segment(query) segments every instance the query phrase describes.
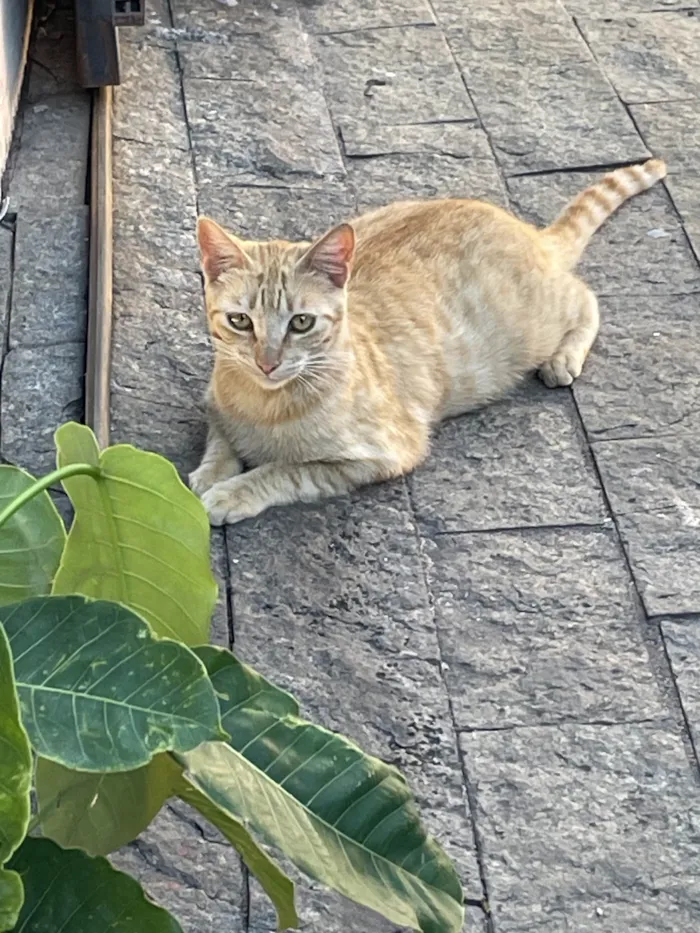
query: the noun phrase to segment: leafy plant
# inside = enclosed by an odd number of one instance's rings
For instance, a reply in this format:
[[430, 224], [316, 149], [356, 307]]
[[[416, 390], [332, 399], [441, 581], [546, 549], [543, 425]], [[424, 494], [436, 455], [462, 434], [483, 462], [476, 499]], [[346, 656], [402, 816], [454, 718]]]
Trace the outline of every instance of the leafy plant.
[[[0, 466], [0, 932], [71, 928], [71, 933], [133, 930], [178, 933], [178, 922], [146, 897], [137, 882], [114, 869], [103, 857], [138, 836], [170, 797], [179, 797], [222, 831], [273, 901], [281, 930], [298, 926], [293, 885], [265, 845], [280, 851], [302, 871], [400, 925], [431, 933], [457, 933], [463, 922], [462, 892], [454, 868], [435, 840], [426, 835], [406, 783], [397, 770], [365, 754], [350, 741], [302, 719], [296, 701], [225, 650], [206, 645], [216, 590], [209, 563], [209, 528], [203, 508], [165, 459], [122, 444], [100, 452], [90, 430], [70, 423], [57, 431], [58, 469], [38, 482], [15, 467]], [[46, 490], [61, 481], [74, 506], [75, 515], [68, 536]], [[28, 835], [33, 751], [37, 757], [33, 777], [38, 809], [32, 822], [45, 838]]]

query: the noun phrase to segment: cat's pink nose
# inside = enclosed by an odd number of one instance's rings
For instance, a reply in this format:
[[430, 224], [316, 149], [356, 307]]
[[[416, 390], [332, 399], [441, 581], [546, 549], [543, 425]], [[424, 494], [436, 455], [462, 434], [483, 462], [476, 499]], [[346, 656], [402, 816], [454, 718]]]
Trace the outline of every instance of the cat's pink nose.
[[258, 366], [265, 375], [269, 375], [280, 366], [279, 362], [270, 363], [262, 362], [258, 362]]

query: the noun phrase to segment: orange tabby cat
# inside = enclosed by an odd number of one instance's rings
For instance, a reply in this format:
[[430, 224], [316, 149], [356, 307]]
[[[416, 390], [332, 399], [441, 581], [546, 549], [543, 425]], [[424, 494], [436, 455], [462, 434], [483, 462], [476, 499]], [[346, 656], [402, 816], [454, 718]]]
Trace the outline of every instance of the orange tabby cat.
[[393, 204], [335, 228], [315, 243], [244, 242], [202, 217], [198, 231], [205, 280], [208, 321], [216, 353], [209, 393], [210, 429], [202, 465], [190, 475], [191, 486], [202, 498], [213, 524], [232, 523], [254, 516], [271, 506], [318, 499], [407, 473], [427, 456], [431, 427], [441, 419], [466, 412], [503, 395], [535, 367], [548, 387], [569, 385], [580, 373], [599, 326], [596, 296], [572, 271], [591, 236], [616, 208], [666, 175], [664, 162], [653, 160], [612, 172], [578, 196], [552, 225], [542, 231], [491, 205], [466, 199]]

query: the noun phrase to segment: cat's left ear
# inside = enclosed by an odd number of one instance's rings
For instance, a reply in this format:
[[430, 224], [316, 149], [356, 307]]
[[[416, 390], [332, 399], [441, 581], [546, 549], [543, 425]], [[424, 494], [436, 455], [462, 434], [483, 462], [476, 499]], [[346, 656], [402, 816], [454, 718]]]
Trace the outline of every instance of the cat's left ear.
[[327, 277], [338, 288], [343, 288], [349, 277], [355, 249], [355, 231], [349, 224], [341, 224], [331, 230], [310, 247], [299, 262], [300, 268], [316, 272]]

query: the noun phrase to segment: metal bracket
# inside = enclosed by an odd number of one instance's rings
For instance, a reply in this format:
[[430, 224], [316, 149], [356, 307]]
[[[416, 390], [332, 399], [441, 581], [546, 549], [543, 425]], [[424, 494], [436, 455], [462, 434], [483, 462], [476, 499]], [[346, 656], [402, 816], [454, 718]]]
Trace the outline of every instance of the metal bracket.
[[114, 23], [116, 27], [133, 26], [143, 26], [145, 23], [145, 14], [146, 0], [113, 0], [114, 6]]

